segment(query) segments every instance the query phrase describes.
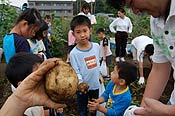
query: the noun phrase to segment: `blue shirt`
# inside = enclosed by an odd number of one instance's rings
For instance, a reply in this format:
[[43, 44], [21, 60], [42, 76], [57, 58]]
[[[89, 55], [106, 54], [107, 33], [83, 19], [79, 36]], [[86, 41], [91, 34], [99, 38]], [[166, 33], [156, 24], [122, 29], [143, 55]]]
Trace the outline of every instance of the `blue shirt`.
[[6, 34], [4, 38], [3, 39], [3, 46], [5, 58], [7, 63], [8, 63], [10, 59], [15, 53], [22, 52], [30, 52], [30, 47], [28, 42], [26, 38], [15, 33], [10, 33], [12, 34]]
[[119, 93], [114, 93], [114, 91], [116, 87], [116, 85], [110, 81], [106, 87], [105, 91], [104, 92], [101, 96], [103, 97], [106, 102], [107, 102], [109, 98], [112, 100], [112, 106], [111, 108], [107, 108], [107, 115], [105, 116], [123, 116], [124, 113], [126, 109], [130, 106], [132, 99], [131, 94], [128, 86], [126, 89]]
[[100, 85], [99, 79], [100, 73], [99, 74], [100, 70], [99, 58], [100, 50], [99, 45], [96, 43], [91, 43], [91, 48], [87, 50], [81, 50], [75, 46], [71, 52], [70, 53], [70, 62], [78, 77], [79, 81], [79, 83], [84, 82], [86, 82], [89, 86], [89, 90], [94, 90], [99, 89]]

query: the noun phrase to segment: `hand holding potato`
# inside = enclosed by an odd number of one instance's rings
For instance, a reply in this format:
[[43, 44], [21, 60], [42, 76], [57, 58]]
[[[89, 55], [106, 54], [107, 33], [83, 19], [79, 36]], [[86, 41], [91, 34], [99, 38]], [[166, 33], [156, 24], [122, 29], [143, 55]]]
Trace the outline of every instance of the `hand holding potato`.
[[79, 94], [82, 94], [80, 95], [85, 94], [88, 92], [89, 87], [87, 83], [83, 82], [78, 85], [78, 90]]

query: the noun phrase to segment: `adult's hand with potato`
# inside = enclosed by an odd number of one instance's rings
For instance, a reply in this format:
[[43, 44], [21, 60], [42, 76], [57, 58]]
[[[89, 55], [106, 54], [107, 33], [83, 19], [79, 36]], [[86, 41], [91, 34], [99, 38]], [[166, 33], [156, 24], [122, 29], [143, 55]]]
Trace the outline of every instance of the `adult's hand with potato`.
[[46, 106], [51, 107], [57, 109], [66, 107], [66, 105], [64, 104], [58, 104], [54, 102], [49, 98], [45, 92], [44, 84], [44, 80], [43, 78], [47, 71], [54, 67], [58, 62], [57, 63], [58, 59], [56, 58], [51, 58], [53, 59], [49, 59], [42, 63], [37, 70], [32, 73], [22, 81], [22, 82], [18, 87], [16, 91], [9, 97], [3, 106], [0, 111], [0, 116], [14, 116], [14, 114], [18, 116], [23, 116], [24, 112], [28, 107], [35, 106]]

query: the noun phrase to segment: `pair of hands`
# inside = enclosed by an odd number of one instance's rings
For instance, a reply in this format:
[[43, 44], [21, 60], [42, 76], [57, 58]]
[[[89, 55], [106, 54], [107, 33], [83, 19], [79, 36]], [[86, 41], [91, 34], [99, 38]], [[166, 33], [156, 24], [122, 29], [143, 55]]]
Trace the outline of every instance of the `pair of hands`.
[[99, 109], [100, 105], [97, 99], [92, 99], [92, 101], [88, 101], [88, 108], [89, 112], [94, 112]]

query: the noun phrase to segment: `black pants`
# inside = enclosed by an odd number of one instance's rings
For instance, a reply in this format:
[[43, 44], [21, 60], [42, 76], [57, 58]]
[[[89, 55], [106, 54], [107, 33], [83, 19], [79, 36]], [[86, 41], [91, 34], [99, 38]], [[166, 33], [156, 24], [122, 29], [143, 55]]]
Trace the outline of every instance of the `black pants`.
[[115, 51], [116, 57], [125, 57], [126, 55], [126, 49], [128, 34], [125, 32], [116, 31], [118, 32], [114, 34], [116, 35], [115, 36], [116, 50]]

